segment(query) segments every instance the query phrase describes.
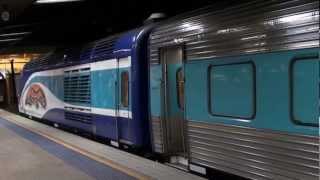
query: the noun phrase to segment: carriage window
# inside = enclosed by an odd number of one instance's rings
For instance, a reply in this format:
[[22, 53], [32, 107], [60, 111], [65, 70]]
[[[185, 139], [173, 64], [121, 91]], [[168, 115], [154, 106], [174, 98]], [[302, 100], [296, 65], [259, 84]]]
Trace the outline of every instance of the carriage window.
[[121, 73], [121, 103], [123, 107], [128, 107], [129, 103], [129, 75], [128, 71], [126, 71]]
[[303, 59], [295, 61], [292, 65], [291, 74], [292, 84], [291, 88], [292, 92], [291, 96], [292, 100], [292, 115], [294, 121], [304, 125], [318, 126], [319, 122], [318, 123], [319, 105], [319, 61], [316, 59]]
[[178, 105], [181, 110], [185, 109], [184, 108], [184, 76], [183, 69], [181, 68], [179, 68], [177, 72], [176, 79], [177, 77], [177, 91]]
[[255, 69], [253, 63], [243, 63], [241, 64], [213, 65], [209, 69], [209, 102], [209, 109], [212, 115], [217, 116], [231, 117], [247, 119], [253, 119], [255, 115]]

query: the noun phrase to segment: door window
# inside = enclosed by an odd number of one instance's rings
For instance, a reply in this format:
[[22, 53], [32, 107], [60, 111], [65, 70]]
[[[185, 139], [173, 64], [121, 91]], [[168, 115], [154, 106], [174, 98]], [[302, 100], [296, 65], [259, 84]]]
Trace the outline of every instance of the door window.
[[181, 110], [185, 109], [184, 108], [184, 75], [182, 67], [181, 69], [180, 67], [177, 71], [177, 91], [178, 105]]

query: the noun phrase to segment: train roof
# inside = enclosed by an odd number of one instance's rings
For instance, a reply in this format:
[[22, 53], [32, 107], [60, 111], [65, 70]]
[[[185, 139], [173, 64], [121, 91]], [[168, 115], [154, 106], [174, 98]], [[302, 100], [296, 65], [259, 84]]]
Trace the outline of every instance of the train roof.
[[169, 46], [182, 45], [184, 46], [187, 60], [197, 60], [218, 57], [234, 56], [259, 53], [310, 48], [319, 48], [319, 1], [315, 0], [277, 0], [273, 1], [257, 0], [241, 3], [231, 6], [227, 6], [223, 7], [214, 5], [182, 14], [162, 22], [155, 28], [150, 35], [150, 62], [155, 64], [159, 63], [159, 48]]
[[53, 51], [43, 55], [36, 59], [31, 60], [30, 62], [25, 65], [24, 70], [37, 70], [42, 69], [55, 68], [59, 66], [67, 66], [98, 61], [129, 56], [131, 53], [132, 48], [134, 44], [140, 41], [139, 35], [146, 27], [135, 29], [130, 31], [106, 37], [84, 45], [83, 46], [67, 48], [62, 49]]

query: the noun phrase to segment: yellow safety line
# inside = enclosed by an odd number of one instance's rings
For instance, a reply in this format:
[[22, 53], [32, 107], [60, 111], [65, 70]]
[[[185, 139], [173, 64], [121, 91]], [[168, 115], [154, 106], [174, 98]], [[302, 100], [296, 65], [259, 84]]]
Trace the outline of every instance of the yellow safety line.
[[58, 138], [53, 137], [48, 134], [32, 128], [26, 127], [21, 123], [15, 120], [10, 119], [7, 117], [4, 119], [13, 123], [23, 128], [33, 132], [50, 140], [67, 148], [85, 156], [96, 161], [106, 165], [112, 168], [122, 172], [132, 177], [134, 177], [140, 180], [152, 180], [153, 178], [130, 168], [126, 167], [106, 158], [78, 147], [64, 141]]

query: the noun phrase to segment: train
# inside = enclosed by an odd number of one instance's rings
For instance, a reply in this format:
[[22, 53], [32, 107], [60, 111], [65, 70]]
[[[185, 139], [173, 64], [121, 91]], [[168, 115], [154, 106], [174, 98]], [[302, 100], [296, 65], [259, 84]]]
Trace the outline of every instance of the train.
[[167, 158], [168, 163], [180, 165], [192, 172], [203, 174], [216, 170], [250, 179], [290, 179], [313, 180], [319, 179], [319, 84], [320, 73], [319, 52], [319, 0], [277, 0], [273, 1], [255, 0], [227, 7], [210, 6], [189, 12], [129, 31], [98, 40], [81, 47], [47, 54], [26, 64], [21, 75], [19, 98], [19, 111], [24, 115], [79, 129], [109, 140], [113, 146], [125, 145], [131, 147], [144, 149]]

